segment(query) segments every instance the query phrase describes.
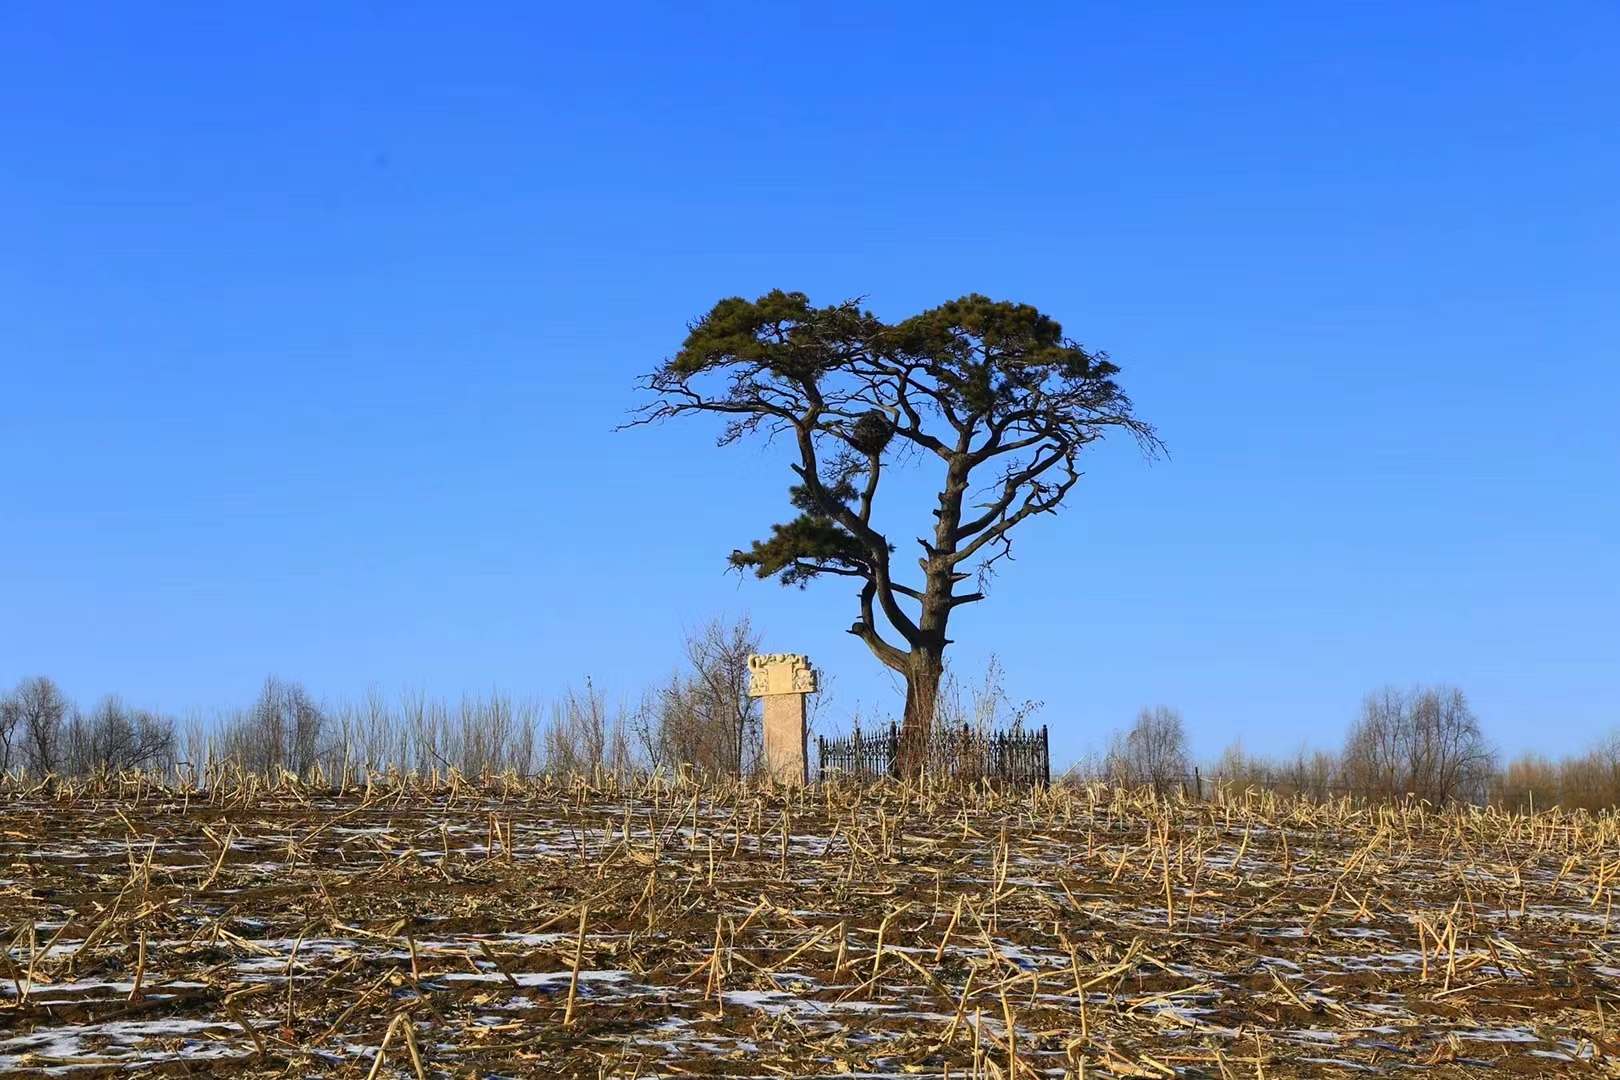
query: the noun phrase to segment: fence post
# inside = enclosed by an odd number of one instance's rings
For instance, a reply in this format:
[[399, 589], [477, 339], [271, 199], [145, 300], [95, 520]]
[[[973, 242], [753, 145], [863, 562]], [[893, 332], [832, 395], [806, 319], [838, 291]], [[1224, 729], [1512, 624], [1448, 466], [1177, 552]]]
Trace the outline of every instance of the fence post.
[[890, 725], [888, 774], [892, 777], [898, 777], [900, 772], [898, 727], [892, 720]]
[[1047, 725], [1043, 723], [1041, 731], [1042, 783], [1043, 787], [1050, 788], [1050, 759], [1048, 729]]
[[823, 776], [825, 768], [826, 746], [825, 736], [818, 734], [817, 739], [818, 754], [817, 759], [817, 776], [818, 782]]
[[1195, 765], [1194, 772], [1194, 776], [1196, 793], [1195, 797], [1197, 801], [1202, 801], [1202, 783], [1199, 768]]

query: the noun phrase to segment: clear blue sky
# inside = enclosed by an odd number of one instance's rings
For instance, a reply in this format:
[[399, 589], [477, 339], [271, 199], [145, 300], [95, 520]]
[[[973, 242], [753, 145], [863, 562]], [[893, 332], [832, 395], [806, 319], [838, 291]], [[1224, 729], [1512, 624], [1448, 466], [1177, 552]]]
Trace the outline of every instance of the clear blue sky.
[[990, 5], [593, 5], [12, 3], [0, 18], [0, 417], [0, 683], [48, 672], [84, 704], [109, 691], [178, 713], [242, 703], [273, 670], [330, 699], [410, 686], [450, 696], [491, 687], [546, 697], [588, 674], [619, 696], [671, 669], [683, 625], [748, 610], [776, 649], [804, 651], [836, 677], [832, 712], [896, 709], [892, 686], [846, 628], [854, 600], [840, 583], [802, 593], [724, 574], [724, 556], [780, 517], [787, 474], [771, 452], [715, 449], [704, 423], [613, 433], [647, 372], [718, 297], [794, 287], [825, 303], [859, 294], [893, 318], [970, 291], [1037, 304], [1124, 367], [1123, 381], [1174, 454], [1151, 468], [1121, 446], [1099, 454], [1066, 514], [1025, 527], [1017, 561], [955, 629], [964, 672], [1000, 653], [1014, 694], [1044, 699], [1062, 757], [1081, 752], [1147, 704], [1179, 707], [1206, 755], [1240, 734], [1252, 750], [1337, 744], [1363, 693], [1388, 681], [1460, 684], [1503, 749], [1574, 750], [1620, 722], [1620, 8], [1597, 0], [1538, 5], [1369, 3]]

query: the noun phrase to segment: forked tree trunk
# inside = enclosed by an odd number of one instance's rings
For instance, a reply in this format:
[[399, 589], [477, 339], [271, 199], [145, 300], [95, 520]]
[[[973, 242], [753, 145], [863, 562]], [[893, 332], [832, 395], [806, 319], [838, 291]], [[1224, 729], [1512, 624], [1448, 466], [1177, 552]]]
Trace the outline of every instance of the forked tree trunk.
[[898, 750], [898, 771], [902, 777], [915, 778], [922, 773], [926, 765], [929, 745], [935, 724], [939, 691], [944, 671], [942, 653], [920, 649], [912, 653], [906, 676], [907, 687], [906, 699]]

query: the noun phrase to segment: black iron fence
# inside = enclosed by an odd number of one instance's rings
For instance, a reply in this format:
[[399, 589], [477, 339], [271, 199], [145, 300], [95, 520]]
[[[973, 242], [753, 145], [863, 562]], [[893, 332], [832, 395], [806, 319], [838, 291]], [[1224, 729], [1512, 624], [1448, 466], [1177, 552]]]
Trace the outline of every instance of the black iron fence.
[[897, 725], [892, 724], [876, 733], [865, 733], [857, 726], [848, 737], [833, 739], [818, 737], [818, 768], [820, 777], [826, 777], [834, 773], [867, 780], [898, 775], [898, 755], [899, 741]]
[[995, 732], [982, 736], [979, 741], [982, 747], [979, 757], [982, 762], [982, 776], [1006, 783], [1021, 786], [1048, 786], [1050, 782], [1050, 758], [1047, 728], [1043, 724], [1038, 732], [1018, 730]]
[[[965, 725], [960, 729], [944, 728], [936, 730], [928, 746], [925, 768], [930, 774], [956, 777], [972, 781], [984, 779], [1017, 786], [1047, 786], [1050, 782], [1050, 758], [1048, 732], [1044, 724], [1037, 730], [976, 731]], [[857, 728], [844, 738], [817, 737], [819, 776], [826, 777], [834, 773], [869, 780], [898, 775], [900, 738], [896, 724], [873, 734]]]

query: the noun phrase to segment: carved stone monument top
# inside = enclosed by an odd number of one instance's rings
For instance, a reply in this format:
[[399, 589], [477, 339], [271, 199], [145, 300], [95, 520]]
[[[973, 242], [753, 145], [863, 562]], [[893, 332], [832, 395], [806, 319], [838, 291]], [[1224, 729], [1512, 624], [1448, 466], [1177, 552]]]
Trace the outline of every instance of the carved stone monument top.
[[767, 667], [776, 664], [787, 664], [806, 667], [810, 666], [809, 658], [805, 654], [787, 653], [776, 653], [772, 654], [753, 654], [748, 657], [748, 664], [751, 670]]
[[802, 654], [779, 653], [750, 655], [748, 662], [750, 673], [749, 695], [757, 698], [785, 694], [809, 694], [819, 691], [817, 673], [806, 656]]

